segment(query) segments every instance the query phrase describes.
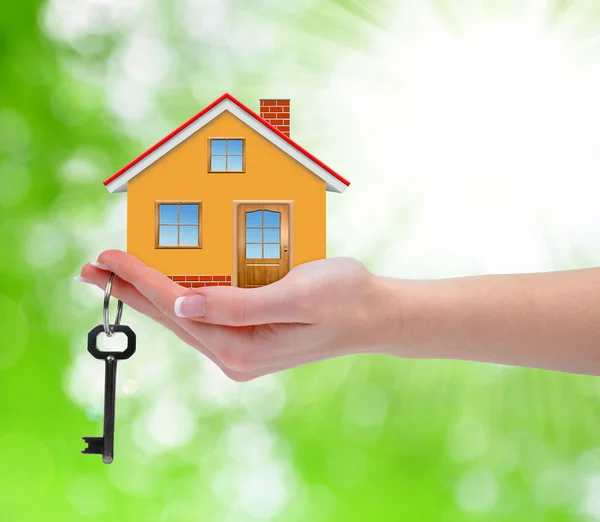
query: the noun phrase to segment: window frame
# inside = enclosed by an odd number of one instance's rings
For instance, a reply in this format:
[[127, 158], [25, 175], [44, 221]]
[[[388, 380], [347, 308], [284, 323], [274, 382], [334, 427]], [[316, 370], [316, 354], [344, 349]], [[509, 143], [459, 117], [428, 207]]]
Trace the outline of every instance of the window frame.
[[[208, 173], [225, 174], [244, 174], [246, 171], [246, 138], [240, 137], [209, 137], [208, 142]], [[242, 170], [212, 170], [212, 140], [241, 140], [242, 142]], [[216, 156], [223, 156], [226, 158], [230, 155], [226, 153], [225, 155], [220, 154], [216, 154]], [[234, 154], [231, 156], [239, 156], [238, 154]], [[226, 163], [227, 165], [227, 158]]]
[[[203, 214], [202, 201], [198, 200], [160, 200], [155, 202], [155, 249], [202, 249], [202, 232]], [[160, 221], [160, 205], [178, 205], [178, 224], [169, 226], [177, 226], [178, 230], [178, 242], [179, 240], [179, 228], [182, 226], [195, 226], [193, 225], [182, 225], [179, 223], [180, 217], [180, 205], [198, 205], [198, 245], [159, 245]]]

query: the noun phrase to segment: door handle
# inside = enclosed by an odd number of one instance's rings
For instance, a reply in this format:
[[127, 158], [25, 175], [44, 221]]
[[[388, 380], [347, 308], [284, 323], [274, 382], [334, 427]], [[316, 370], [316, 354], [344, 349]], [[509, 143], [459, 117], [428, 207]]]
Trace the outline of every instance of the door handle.
[[288, 245], [283, 245], [283, 252], [287, 253], [288, 251]]

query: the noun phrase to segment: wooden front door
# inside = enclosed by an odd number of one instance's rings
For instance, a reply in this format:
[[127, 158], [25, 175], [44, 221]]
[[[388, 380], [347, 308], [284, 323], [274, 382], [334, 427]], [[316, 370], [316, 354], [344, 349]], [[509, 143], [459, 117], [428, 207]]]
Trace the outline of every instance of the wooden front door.
[[239, 204], [237, 219], [237, 251], [238, 273], [238, 286], [246, 288], [258, 287], [272, 283], [284, 277], [289, 272], [289, 247], [290, 233], [289, 204], [253, 203], [251, 204]]

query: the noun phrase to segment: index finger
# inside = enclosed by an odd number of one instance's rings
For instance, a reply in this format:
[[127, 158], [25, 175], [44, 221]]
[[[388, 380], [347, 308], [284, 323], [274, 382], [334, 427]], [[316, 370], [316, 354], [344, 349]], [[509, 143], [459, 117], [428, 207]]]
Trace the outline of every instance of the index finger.
[[162, 313], [169, 318], [174, 318], [173, 304], [176, 299], [186, 292], [182, 287], [165, 276], [161, 272], [146, 265], [135, 257], [125, 252], [117, 250], [108, 250], [98, 255], [98, 261], [109, 268], [120, 278], [130, 283]]

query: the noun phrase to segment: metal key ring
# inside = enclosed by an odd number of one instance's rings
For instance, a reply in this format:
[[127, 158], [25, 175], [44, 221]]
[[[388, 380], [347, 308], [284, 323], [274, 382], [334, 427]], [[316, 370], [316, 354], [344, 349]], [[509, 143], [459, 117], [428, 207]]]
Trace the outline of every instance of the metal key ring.
[[[109, 306], [111, 294], [113, 280], [115, 276], [115, 273], [111, 272], [107, 281], [105, 288], [103, 310], [103, 325], [105, 334], [110, 338], [114, 333], [109, 322]], [[115, 320], [113, 326], [120, 325], [121, 320], [123, 311], [123, 304], [121, 300], [117, 300], [117, 312]]]

